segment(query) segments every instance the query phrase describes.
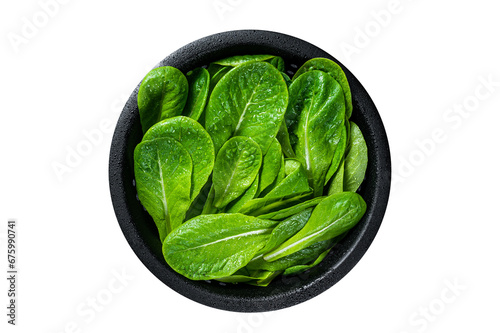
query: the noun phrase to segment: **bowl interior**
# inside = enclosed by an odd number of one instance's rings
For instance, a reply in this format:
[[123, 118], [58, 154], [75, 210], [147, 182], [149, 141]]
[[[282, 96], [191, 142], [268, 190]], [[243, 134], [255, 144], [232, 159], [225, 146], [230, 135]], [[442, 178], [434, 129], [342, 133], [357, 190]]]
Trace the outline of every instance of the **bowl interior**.
[[232, 55], [255, 54], [271, 54], [281, 56], [285, 61], [287, 73], [291, 76], [306, 60], [316, 57], [324, 57], [334, 60], [343, 67], [351, 87], [354, 108], [352, 119], [361, 129], [367, 142], [369, 163], [365, 180], [359, 192], [367, 202], [367, 211], [364, 217], [319, 265], [304, 273], [289, 277], [278, 277], [267, 287], [258, 287], [242, 284], [226, 284], [213, 281], [192, 281], [178, 274], [169, 267], [163, 258], [157, 230], [153, 221], [137, 199], [133, 169], [133, 150], [142, 138], [137, 101], [138, 86], [131, 95], [123, 110], [116, 127], [111, 148], [109, 170], [111, 196], [118, 221], [125, 236], [135, 253], [149, 270], [169, 287], [197, 302], [220, 309], [244, 312], [266, 311], [280, 309], [302, 302], [315, 296], [332, 286], [350, 271], [366, 251], [375, 236], [384, 215], [389, 195], [391, 166], [388, 142], [382, 122], [374, 104], [360, 83], [347, 69], [329, 54], [309, 43], [287, 35], [273, 32], [253, 30], [241, 30], [222, 33], [203, 38], [185, 46], [164, 59], [157, 66], [173, 66], [185, 73], [195, 68]]

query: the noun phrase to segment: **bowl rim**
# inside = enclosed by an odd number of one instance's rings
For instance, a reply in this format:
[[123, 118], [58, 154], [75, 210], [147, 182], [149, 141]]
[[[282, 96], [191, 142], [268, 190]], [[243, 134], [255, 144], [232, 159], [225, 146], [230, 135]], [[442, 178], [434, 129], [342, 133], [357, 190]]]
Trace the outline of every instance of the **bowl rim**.
[[[372, 100], [361, 84], [343, 64], [326, 52], [310, 43], [295, 37], [281, 33], [262, 30], [233, 30], [206, 36], [182, 47], [168, 56], [155, 66], [174, 66], [185, 72], [199, 66], [201, 59], [221, 59], [223, 54], [244, 54], [256, 49], [275, 49], [274, 54], [283, 56], [292, 55], [304, 61], [313, 57], [321, 57], [328, 58], [338, 63], [344, 70], [351, 88], [354, 109], [359, 113], [363, 123], [357, 123], [365, 136], [370, 138], [369, 147], [369, 165], [366, 176], [370, 178], [369, 189], [370, 203], [363, 218], [349, 235], [350, 239], [337, 248], [338, 253], [332, 262], [330, 253], [321, 265], [322, 270], [296, 277], [282, 277], [278, 291], [270, 287], [255, 289], [251, 292], [233, 292], [246, 289], [224, 286], [218, 287], [205, 281], [192, 281], [174, 272], [143, 238], [144, 234], [134, 222], [134, 214], [128, 203], [130, 196], [125, 195], [130, 172], [128, 164], [131, 158], [127, 154], [127, 143], [139, 116], [137, 108], [137, 94], [140, 83], [135, 88], [125, 105], [116, 126], [111, 145], [109, 163], [109, 180], [112, 203], [120, 227], [131, 248], [144, 265], [161, 281], [180, 294], [204, 305], [224, 310], [242, 312], [261, 312], [281, 309], [298, 304], [319, 295], [339, 281], [356, 265], [367, 250], [377, 234], [387, 207], [389, 197], [391, 178], [391, 166], [389, 145], [385, 129], [379, 114]], [[268, 292], [261, 291], [268, 288]]]

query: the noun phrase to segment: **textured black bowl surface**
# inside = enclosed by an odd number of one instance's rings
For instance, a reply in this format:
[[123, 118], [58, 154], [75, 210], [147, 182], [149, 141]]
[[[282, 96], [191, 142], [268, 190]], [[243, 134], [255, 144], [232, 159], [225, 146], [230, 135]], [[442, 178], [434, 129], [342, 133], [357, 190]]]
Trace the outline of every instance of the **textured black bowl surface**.
[[109, 165], [109, 178], [112, 201], [118, 222], [132, 249], [147, 268], [159, 279], [175, 291], [195, 301], [212, 307], [231, 311], [248, 312], [257, 312], [281, 309], [306, 301], [331, 287], [348, 273], [362, 257], [375, 237], [383, 218], [389, 198], [391, 167], [389, 145], [383, 124], [375, 106], [368, 94], [357, 79], [347, 69], [328, 53], [305, 41], [280, 33], [255, 30], [241, 30], [221, 33], [202, 38], [179, 49], [160, 62], [158, 66], [173, 66], [185, 73], [192, 69], [232, 55], [255, 54], [271, 54], [283, 57], [287, 66], [286, 70], [291, 76], [306, 60], [316, 57], [330, 58], [340, 64], [345, 72], [351, 88], [354, 108], [352, 119], [361, 129], [367, 142], [369, 158], [367, 174], [360, 192], [368, 205], [365, 216], [318, 266], [298, 276], [279, 277], [267, 287], [258, 287], [241, 284], [236, 285], [219, 283], [214, 281], [192, 281], [178, 274], [167, 265], [162, 256], [161, 245], [155, 225], [136, 197], [133, 168], [133, 152], [136, 145], [141, 141], [142, 135], [137, 104], [138, 85], [127, 102], [118, 121], [112, 141]]

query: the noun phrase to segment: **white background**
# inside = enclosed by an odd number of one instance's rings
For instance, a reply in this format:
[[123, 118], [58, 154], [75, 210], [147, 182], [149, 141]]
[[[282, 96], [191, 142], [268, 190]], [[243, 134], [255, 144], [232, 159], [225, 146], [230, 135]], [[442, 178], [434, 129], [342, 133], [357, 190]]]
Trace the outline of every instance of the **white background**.
[[[2, 182], [0, 219], [1, 267], [6, 272], [6, 222], [9, 217], [18, 219], [19, 261], [18, 327], [6, 325], [7, 283], [3, 277], [0, 284], [1, 331], [16, 332], [146, 332], [150, 331], [219, 332], [335, 331], [340, 332], [498, 332], [499, 291], [499, 152], [500, 60], [498, 8], [492, 0], [458, 1], [401, 0], [397, 6], [389, 0], [337, 1], [202, 0], [196, 1], [96, 1], [62, 0], [43, 12], [47, 0], [3, 1], [0, 7], [0, 62]], [[109, 122], [113, 128], [125, 99], [151, 67], [173, 51], [194, 40], [213, 33], [244, 28], [271, 30], [296, 36], [323, 48], [347, 66], [365, 87], [377, 105], [386, 127], [392, 150], [394, 179], [389, 207], [381, 229], [366, 255], [344, 279], [318, 297], [296, 306], [264, 315], [231, 313], [202, 306], [174, 292], [154, 277], [135, 256], [121, 233], [112, 208], [108, 186], [107, 165], [112, 131], [102, 126]], [[53, 165], [66, 164], [69, 151], [84, 147], [87, 133], [99, 131], [103, 137], [90, 146], [88, 153], [58, 176]], [[105, 302], [93, 310], [89, 302], [97, 297]], [[125, 283], [115, 279], [116, 274], [127, 274]]]

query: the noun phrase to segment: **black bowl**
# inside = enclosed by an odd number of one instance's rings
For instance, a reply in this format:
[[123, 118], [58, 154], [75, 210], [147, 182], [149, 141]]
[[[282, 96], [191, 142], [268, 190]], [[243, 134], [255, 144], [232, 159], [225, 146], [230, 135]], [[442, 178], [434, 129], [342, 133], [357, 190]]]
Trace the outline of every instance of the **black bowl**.
[[153, 221], [138, 200], [134, 182], [133, 153], [135, 146], [141, 141], [142, 135], [137, 104], [138, 85], [127, 102], [118, 121], [113, 138], [110, 155], [109, 176], [112, 201], [119, 224], [132, 249], [147, 268], [159, 279], [175, 291], [197, 302], [219, 309], [243, 312], [256, 312], [282, 309], [305, 301], [319, 294], [332, 286], [347, 274], [363, 256], [374, 238], [382, 221], [388, 201], [390, 187], [391, 169], [389, 145], [383, 124], [375, 106], [368, 94], [357, 79], [348, 70], [329, 54], [308, 42], [280, 33], [255, 30], [241, 30], [221, 33], [202, 38], [179, 49], [160, 62], [158, 66], [173, 66], [185, 73], [192, 69], [232, 55], [253, 54], [271, 54], [280, 56], [285, 60], [287, 72], [292, 75], [306, 60], [316, 57], [329, 58], [340, 64], [345, 72], [351, 88], [354, 108], [352, 119], [361, 129], [367, 142], [369, 162], [366, 178], [360, 191], [367, 204], [367, 210], [364, 217], [319, 265], [300, 275], [278, 278], [267, 287], [258, 287], [242, 284], [233, 285], [209, 281], [192, 281], [178, 274], [169, 267], [162, 256], [161, 244]]

